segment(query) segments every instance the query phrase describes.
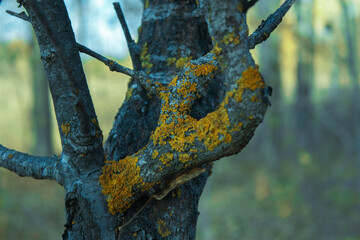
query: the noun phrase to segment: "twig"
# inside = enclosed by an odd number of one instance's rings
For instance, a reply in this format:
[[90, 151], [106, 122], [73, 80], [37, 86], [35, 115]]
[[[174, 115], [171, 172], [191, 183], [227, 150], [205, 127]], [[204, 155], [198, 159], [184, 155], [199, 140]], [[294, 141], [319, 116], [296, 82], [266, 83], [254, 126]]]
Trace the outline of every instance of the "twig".
[[286, 0], [279, 8], [264, 21], [262, 21], [262, 22], [258, 28], [250, 35], [248, 39], [249, 43], [249, 49], [254, 49], [256, 45], [257, 45], [266, 40], [270, 35], [277, 27], [281, 22], [283, 17], [294, 3], [297, 0]]
[[119, 64], [115, 61], [107, 58], [78, 43], [77, 44], [79, 52], [81, 52], [93, 57], [98, 60], [102, 62], [107, 66], [108, 66], [111, 71], [114, 71], [122, 73], [132, 77], [136, 76], [135, 75], [135, 71], [131, 69], [125, 67]]
[[60, 165], [60, 158], [56, 157], [41, 157], [33, 156], [13, 150], [7, 148], [1, 145], [0, 146], [0, 166], [9, 170], [21, 176], [32, 177], [36, 179], [48, 179], [57, 181], [60, 184], [62, 184], [62, 177], [59, 165]]
[[118, 18], [121, 24], [127, 43], [130, 55], [132, 60], [133, 66], [135, 70], [140, 70], [141, 65], [140, 58], [140, 50], [138, 46], [131, 37], [126, 21], [119, 2], [114, 2], [113, 5], [116, 12]]
[[[77, 43], [78, 50], [83, 53], [95, 58], [96, 59], [102, 62], [107, 66], [109, 67], [110, 71], [113, 71], [122, 73], [134, 78], [138, 79], [143, 87], [148, 90], [150, 90], [151, 88], [150, 94], [155, 94], [153, 89], [155, 85], [156, 80], [153, 79], [153, 78], [141, 71], [138, 71], [127, 68], [121, 65], [115, 61], [107, 58], [98, 53], [97, 53], [83, 45], [79, 43]], [[5, 11], [11, 15], [19, 18], [28, 22], [31, 22], [29, 16], [27, 16], [25, 12], [17, 13], [13, 12], [9, 10]]]
[[[95, 52], [83, 45], [79, 43], [77, 43], [78, 51], [93, 57], [98, 60], [102, 62], [109, 67], [110, 70], [113, 71], [119, 72], [127, 75], [132, 77], [136, 76], [134, 70], [122, 66], [115, 61], [109, 59]], [[11, 15], [19, 18], [28, 22], [31, 22], [29, 16], [27, 16], [25, 12], [17, 13], [14, 12], [9, 10], [6, 10], [7, 13]]]

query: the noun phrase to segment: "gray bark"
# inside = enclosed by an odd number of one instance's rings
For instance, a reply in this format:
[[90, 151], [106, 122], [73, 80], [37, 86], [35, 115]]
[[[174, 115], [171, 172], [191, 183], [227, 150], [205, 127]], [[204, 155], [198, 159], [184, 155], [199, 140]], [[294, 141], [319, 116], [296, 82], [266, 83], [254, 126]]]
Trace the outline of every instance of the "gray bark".
[[[60, 0], [43, 0], [40, 5], [36, 0], [19, 1], [30, 15], [14, 15], [31, 22], [36, 34], [54, 105], [62, 144], [62, 153], [59, 157], [45, 158], [29, 156], [0, 146], [0, 165], [21, 175], [55, 180], [65, 188], [67, 221], [63, 239], [195, 239], [198, 201], [211, 169], [211, 162], [238, 152], [250, 141], [256, 128], [261, 122], [269, 104], [267, 87], [250, 54], [245, 11], [257, 1], [179, 1], [163, 0], [145, 1], [141, 31], [138, 43], [134, 44], [126, 30], [118, 5], [115, 7], [126, 34], [131, 54], [136, 67], [132, 70], [122, 68], [113, 61], [107, 59], [76, 43], [64, 3]], [[79, 56], [79, 50], [86, 52], [103, 62], [115, 71], [120, 70], [134, 77], [129, 84], [129, 97], [119, 110], [104, 148], [101, 130], [94, 109]], [[282, 16], [274, 14], [269, 20], [266, 28], [259, 28], [253, 36], [276, 28]], [[253, 47], [262, 41], [252, 41]], [[295, 1], [286, 1], [290, 6]]]

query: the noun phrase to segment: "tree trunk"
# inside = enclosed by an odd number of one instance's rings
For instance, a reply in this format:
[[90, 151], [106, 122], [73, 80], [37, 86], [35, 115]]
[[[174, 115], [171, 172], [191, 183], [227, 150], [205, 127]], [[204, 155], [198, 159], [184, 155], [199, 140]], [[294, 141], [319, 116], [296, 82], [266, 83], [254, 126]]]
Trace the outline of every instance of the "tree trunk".
[[313, 146], [312, 139], [308, 139], [307, 135], [317, 135], [315, 134], [311, 134], [314, 129], [312, 119], [314, 119], [313, 113], [314, 114], [312, 102], [312, 92], [311, 90], [313, 85], [314, 71], [313, 72], [314, 64], [314, 53], [315, 49], [314, 42], [314, 32], [312, 24], [313, 15], [312, 4], [314, 3], [307, 3], [299, 1], [295, 7], [298, 21], [298, 37], [299, 41], [298, 54], [297, 75], [296, 90], [295, 88], [296, 99], [294, 111], [295, 123], [295, 129], [300, 131], [297, 135], [297, 140], [301, 151], [302, 150], [309, 150]]
[[[175, 74], [181, 66], [179, 62], [183, 61], [182, 66], [192, 58], [196, 59], [204, 55], [211, 50], [211, 40], [208, 34], [204, 17], [192, 13], [197, 9], [196, 1], [186, 1], [166, 2], [158, 0], [149, 2], [149, 6], [145, 9], [138, 44], [142, 50], [146, 46], [150, 55], [150, 62], [155, 64], [150, 68], [143, 62], [142, 67], [144, 71], [151, 71], [151, 74], [158, 75], [166, 79]], [[201, 194], [206, 182], [208, 174], [204, 174], [198, 178], [194, 179], [174, 190], [160, 201], [153, 201], [132, 220], [119, 234], [120, 239], [195, 239], [196, 226], [198, 215], [198, 205]], [[151, 133], [156, 128], [160, 106], [159, 101], [153, 98], [149, 99], [144, 89], [140, 87], [138, 82], [134, 79], [129, 83], [129, 88], [132, 92], [131, 97], [124, 103], [116, 117], [114, 127], [109, 136], [105, 147], [110, 159], [121, 159], [136, 152], [147, 144]], [[219, 99], [214, 99], [217, 90], [212, 87], [213, 94], [194, 107], [193, 115], [198, 118], [215, 109]], [[160, 8], [171, 8], [170, 14], [153, 17]], [[131, 216], [136, 215], [137, 208], [127, 213]], [[176, 59], [170, 65], [168, 59]]]
[[32, 71], [33, 87], [34, 100], [33, 111], [33, 124], [34, 128], [35, 140], [33, 146], [33, 150], [34, 154], [39, 155], [44, 155], [48, 156], [52, 154], [53, 150], [51, 134], [51, 119], [49, 101], [49, 93], [47, 81], [43, 66], [40, 60], [40, 56], [38, 48], [35, 37], [33, 35], [32, 44], [31, 67]]

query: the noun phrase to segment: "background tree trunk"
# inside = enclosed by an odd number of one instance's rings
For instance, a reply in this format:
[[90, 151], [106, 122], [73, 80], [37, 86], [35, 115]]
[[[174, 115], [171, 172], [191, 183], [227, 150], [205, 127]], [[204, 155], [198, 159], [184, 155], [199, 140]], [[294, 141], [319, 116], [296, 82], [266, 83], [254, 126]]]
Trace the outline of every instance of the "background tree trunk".
[[33, 153], [37, 155], [44, 155], [48, 156], [52, 154], [53, 150], [51, 132], [51, 119], [49, 101], [49, 94], [48, 85], [43, 65], [41, 61], [38, 47], [37, 42], [34, 35], [33, 36], [31, 44], [32, 46], [31, 65], [33, 84], [33, 92], [34, 96], [33, 111], [32, 110], [33, 118], [34, 139], [33, 144]]

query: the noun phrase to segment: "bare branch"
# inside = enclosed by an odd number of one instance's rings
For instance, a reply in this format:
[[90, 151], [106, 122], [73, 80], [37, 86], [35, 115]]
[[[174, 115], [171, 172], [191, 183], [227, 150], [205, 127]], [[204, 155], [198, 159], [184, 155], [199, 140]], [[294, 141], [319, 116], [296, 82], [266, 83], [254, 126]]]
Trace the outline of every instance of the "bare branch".
[[[97, 53], [83, 45], [79, 43], [77, 43], [78, 51], [93, 57], [98, 60], [102, 62], [109, 67], [110, 70], [113, 71], [119, 72], [127, 75], [133, 77], [135, 76], [135, 71], [131, 69], [125, 67], [119, 64], [115, 61], [107, 58]], [[28, 22], [30, 22], [30, 20], [29, 16], [27, 16], [25, 12], [18, 13], [8, 10], [6, 10], [7, 13], [11, 15], [19, 18]]]
[[8, 10], [6, 10], [6, 14], [7, 13], [11, 15], [21, 19], [28, 22], [31, 22], [29, 16], [24, 12], [18, 13]]
[[33, 156], [13, 150], [7, 148], [1, 145], [0, 146], [0, 167], [3, 167], [23, 177], [32, 177], [36, 179], [45, 179], [54, 180], [62, 185], [62, 176], [60, 168], [60, 158], [56, 157], [43, 157]]
[[249, 47], [250, 49], [254, 49], [256, 45], [257, 45], [266, 40], [270, 35], [277, 27], [281, 22], [283, 17], [294, 3], [297, 0], [286, 0], [279, 8], [264, 21], [262, 21], [262, 22], [258, 28], [250, 35], [248, 39], [249, 43]]
[[38, 1], [32, 0], [23, 1], [23, 5], [28, 13], [37, 38], [40, 49], [42, 59], [47, 76], [52, 97], [54, 104], [57, 122], [63, 148], [63, 153], [68, 154], [74, 166], [78, 166], [83, 169], [102, 164], [102, 158], [97, 158], [92, 154], [85, 154], [97, 150], [102, 151], [102, 136], [86, 80], [74, 35], [64, 2], [61, 0], [43, 0], [40, 5]]
[[127, 43], [130, 54], [132, 60], [133, 66], [135, 70], [140, 70], [141, 65], [140, 58], [140, 50], [138, 46], [131, 37], [128, 27], [126, 22], [119, 2], [114, 2], [113, 5], [116, 12], [118, 18], [121, 24]]
[[98, 60], [102, 62], [107, 66], [108, 66], [111, 71], [119, 72], [127, 75], [136, 79], [140, 82], [141, 86], [148, 90], [149, 94], [151, 95], [155, 95], [156, 93], [156, 87], [159, 87], [158, 84], [155, 84], [157, 81], [150, 76], [145, 73], [141, 71], [137, 71], [132, 69], [127, 68], [121, 65], [115, 61], [107, 58], [98, 53], [97, 53], [90, 49], [78, 43], [77, 44], [79, 51], [83, 53], [93, 57]]
[[93, 57], [98, 60], [102, 62], [107, 66], [108, 66], [111, 71], [114, 71], [122, 73], [132, 77], [136, 76], [135, 75], [135, 71], [131, 69], [125, 67], [119, 64], [115, 61], [107, 58], [98, 53], [97, 53], [83, 45], [82, 45], [78, 43], [77, 44], [79, 51], [83, 53]]
[[[156, 94], [155, 87], [159, 85], [155, 85], [156, 80], [152, 78], [152, 77], [141, 71], [137, 71], [129, 68], [127, 68], [121, 65], [115, 61], [107, 58], [98, 53], [79, 43], [76, 43], [78, 48], [78, 51], [82, 53], [86, 54], [102, 62], [107, 66], [109, 67], [110, 71], [113, 71], [122, 73], [131, 77], [135, 78], [140, 81], [140, 83], [144, 88], [148, 90], [150, 95], [154, 95]], [[12, 12], [14, 11], [7, 10], [6, 12], [11, 15], [19, 18], [28, 22], [31, 22], [29, 16], [27, 16], [25, 12], [18, 13]]]

